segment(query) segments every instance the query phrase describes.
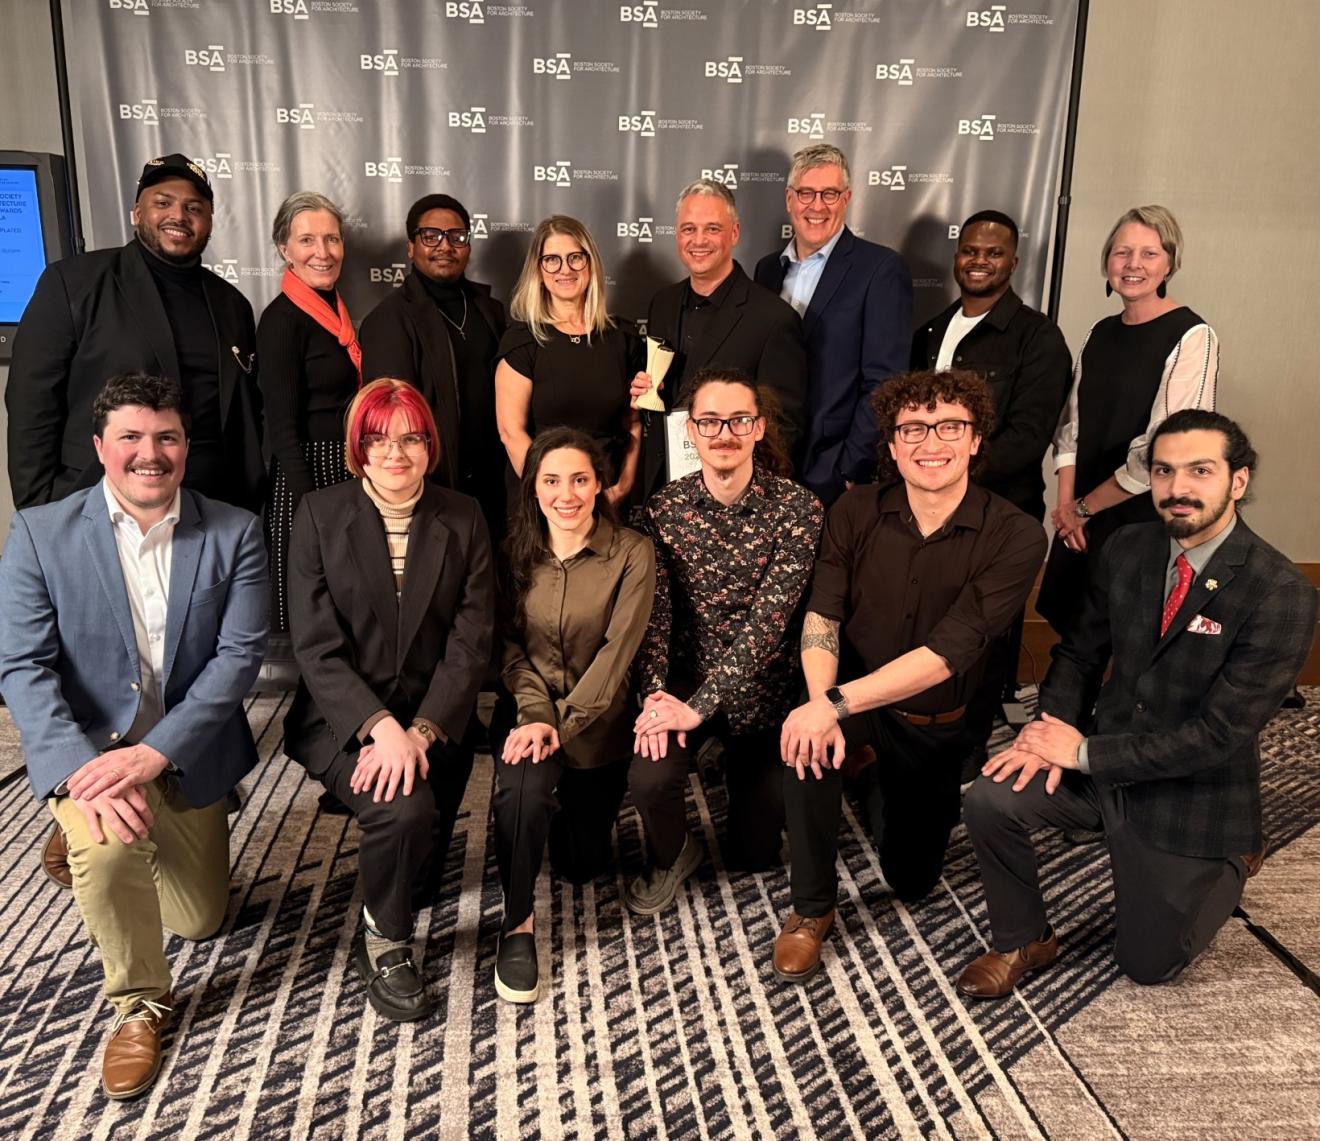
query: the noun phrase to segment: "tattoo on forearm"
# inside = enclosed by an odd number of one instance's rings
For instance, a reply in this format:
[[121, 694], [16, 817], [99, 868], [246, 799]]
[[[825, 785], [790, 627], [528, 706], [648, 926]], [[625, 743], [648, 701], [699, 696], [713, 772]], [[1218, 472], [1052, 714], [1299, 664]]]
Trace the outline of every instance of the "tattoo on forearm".
[[825, 618], [814, 612], [808, 612], [805, 617], [799, 650], [818, 649], [824, 650], [837, 658], [839, 658], [838, 621]]

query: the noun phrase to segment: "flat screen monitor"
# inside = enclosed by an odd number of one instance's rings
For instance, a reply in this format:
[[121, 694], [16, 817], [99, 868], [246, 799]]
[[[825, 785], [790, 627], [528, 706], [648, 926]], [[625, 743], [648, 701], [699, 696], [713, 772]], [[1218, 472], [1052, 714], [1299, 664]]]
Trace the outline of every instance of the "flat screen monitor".
[[14, 331], [31, 297], [39, 276], [49, 263], [71, 254], [68, 200], [63, 161], [60, 156], [37, 153], [0, 151], [0, 361], [11, 358]]

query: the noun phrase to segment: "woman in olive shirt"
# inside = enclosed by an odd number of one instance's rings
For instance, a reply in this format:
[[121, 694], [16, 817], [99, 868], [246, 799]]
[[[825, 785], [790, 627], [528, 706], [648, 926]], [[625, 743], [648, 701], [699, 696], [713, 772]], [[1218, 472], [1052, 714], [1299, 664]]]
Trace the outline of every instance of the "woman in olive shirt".
[[510, 1002], [534, 1002], [540, 989], [532, 919], [534, 887], [548, 839], [554, 869], [573, 882], [587, 882], [607, 864], [613, 823], [625, 790], [633, 742], [632, 663], [647, 627], [655, 588], [654, 552], [650, 540], [618, 524], [604, 491], [607, 466], [600, 447], [585, 432], [556, 427], [538, 435], [528, 452], [509, 534], [502, 678], [517, 703], [516, 725], [493, 735], [497, 782], [493, 804], [497, 857], [505, 901], [505, 916], [495, 974], [497, 994]]

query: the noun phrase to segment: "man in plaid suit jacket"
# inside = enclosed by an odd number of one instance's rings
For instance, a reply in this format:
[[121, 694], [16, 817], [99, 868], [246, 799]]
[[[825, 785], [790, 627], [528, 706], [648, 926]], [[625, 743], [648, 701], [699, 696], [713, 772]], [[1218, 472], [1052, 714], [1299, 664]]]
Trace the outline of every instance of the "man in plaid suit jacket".
[[1042, 826], [1105, 830], [1115, 890], [1117, 963], [1132, 980], [1146, 985], [1171, 980], [1205, 948], [1239, 902], [1246, 877], [1259, 869], [1262, 852], [1258, 737], [1296, 681], [1316, 631], [1316, 591], [1290, 561], [1254, 534], [1237, 514], [1257, 458], [1238, 425], [1217, 413], [1192, 409], [1175, 413], [1155, 431], [1148, 450], [1152, 493], [1163, 524], [1137, 524], [1119, 531], [1097, 561], [1080, 627], [1059, 646], [1040, 694], [1040, 719], [1025, 727], [1012, 747], [989, 761], [963, 806], [985, 888], [994, 949], [968, 965], [958, 980], [959, 991], [974, 998], [1006, 996], [1024, 974], [1053, 962], [1058, 945], [1040, 894], [1031, 831]]

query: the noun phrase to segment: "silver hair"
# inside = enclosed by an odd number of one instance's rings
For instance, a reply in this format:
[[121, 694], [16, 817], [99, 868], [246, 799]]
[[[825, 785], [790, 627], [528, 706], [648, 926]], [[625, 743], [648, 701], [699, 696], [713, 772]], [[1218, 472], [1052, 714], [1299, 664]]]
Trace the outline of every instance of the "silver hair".
[[687, 198], [695, 196], [706, 196], [718, 198], [725, 203], [734, 222], [738, 222], [738, 214], [734, 194], [728, 187], [714, 179], [700, 178], [690, 183], [680, 192], [676, 204], [676, 211], [681, 208], [682, 204]]
[[850, 168], [846, 156], [835, 146], [824, 143], [810, 145], [797, 151], [793, 156], [787, 179], [788, 185], [793, 185], [801, 175], [812, 169], [834, 165], [841, 169], [844, 181], [844, 189], [850, 189]]
[[342, 233], [344, 218], [342, 210], [328, 198], [320, 193], [309, 191], [299, 191], [291, 195], [283, 201], [277, 211], [272, 228], [272, 239], [277, 250], [288, 242], [293, 220], [298, 214], [309, 211], [326, 211], [336, 219]]

